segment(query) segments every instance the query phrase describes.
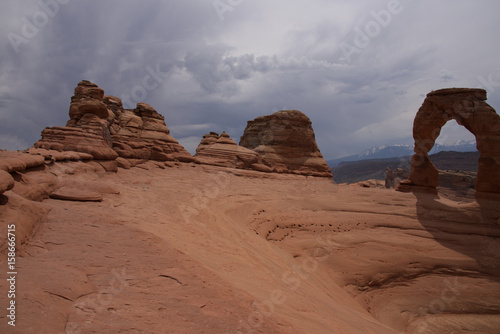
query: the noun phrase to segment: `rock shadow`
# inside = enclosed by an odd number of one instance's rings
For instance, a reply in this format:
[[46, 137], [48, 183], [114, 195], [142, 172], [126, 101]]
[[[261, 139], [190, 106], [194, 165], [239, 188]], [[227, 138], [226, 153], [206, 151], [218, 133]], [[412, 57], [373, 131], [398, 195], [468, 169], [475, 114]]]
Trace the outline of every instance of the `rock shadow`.
[[412, 192], [417, 200], [416, 207], [418, 220], [427, 231], [432, 234], [435, 240], [445, 247], [465, 255], [477, 261], [477, 267], [471, 266], [464, 268], [451, 268], [457, 270], [458, 275], [472, 275], [469, 270], [477, 271], [477, 275], [500, 282], [500, 200], [481, 198], [477, 198], [476, 202], [462, 205], [453, 205], [453, 201], [448, 203], [437, 195], [419, 192]]

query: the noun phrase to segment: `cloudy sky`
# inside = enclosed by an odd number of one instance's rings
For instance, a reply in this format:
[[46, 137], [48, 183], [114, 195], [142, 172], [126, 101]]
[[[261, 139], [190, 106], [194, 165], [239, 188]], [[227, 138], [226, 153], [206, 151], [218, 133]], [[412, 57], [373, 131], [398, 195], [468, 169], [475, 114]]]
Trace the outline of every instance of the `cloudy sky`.
[[[124, 0], [45, 0], [37, 1], [2, 0], [0, 14], [0, 149], [25, 149], [39, 139], [41, 130], [48, 126], [64, 126], [67, 120], [70, 98], [77, 83], [83, 79], [97, 83], [107, 94], [122, 97], [127, 105], [145, 101], [163, 115], [174, 137], [193, 153], [203, 134], [210, 131], [227, 132], [238, 142], [248, 120], [283, 109], [299, 109], [312, 119], [318, 145], [326, 159], [331, 159], [360, 152], [375, 145], [411, 144], [412, 119], [429, 91], [447, 87], [482, 87], [488, 90], [488, 103], [500, 111], [500, 19], [500, 0], [355, 0], [167, 0], [128, 1]], [[474, 139], [468, 132], [449, 122], [438, 141], [448, 143], [461, 139]]]

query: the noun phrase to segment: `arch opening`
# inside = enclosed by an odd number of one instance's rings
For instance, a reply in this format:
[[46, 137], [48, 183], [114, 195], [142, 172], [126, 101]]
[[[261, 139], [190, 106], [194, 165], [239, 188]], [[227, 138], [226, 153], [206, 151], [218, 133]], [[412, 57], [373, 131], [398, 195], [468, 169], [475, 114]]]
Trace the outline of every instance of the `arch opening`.
[[500, 117], [493, 108], [486, 103], [486, 91], [482, 89], [452, 88], [430, 92], [415, 117], [413, 128], [413, 135], [415, 142], [414, 155], [411, 162], [410, 177], [398, 190], [406, 191], [413, 186], [435, 189], [439, 186], [439, 171], [429, 158], [429, 153], [435, 145], [443, 127], [448, 121], [453, 120], [468, 130], [475, 136], [480, 156], [478, 162], [477, 179], [475, 188], [477, 192], [500, 193]]
[[437, 189], [440, 195], [458, 202], [466, 203], [475, 201], [475, 190], [477, 175], [479, 156], [477, 149], [475, 136], [468, 130], [459, 124], [452, 118], [442, 127], [439, 135], [429, 153], [430, 160], [438, 170], [438, 185]]

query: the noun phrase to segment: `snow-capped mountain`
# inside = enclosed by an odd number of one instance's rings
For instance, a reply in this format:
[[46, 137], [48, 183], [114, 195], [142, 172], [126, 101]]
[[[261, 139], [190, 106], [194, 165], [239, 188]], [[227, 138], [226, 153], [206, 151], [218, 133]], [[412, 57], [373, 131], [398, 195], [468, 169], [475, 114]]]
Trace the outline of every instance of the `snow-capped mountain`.
[[[373, 147], [359, 154], [352, 155], [337, 159], [327, 161], [330, 167], [336, 167], [340, 162], [349, 161], [356, 161], [374, 159], [380, 159], [397, 157], [410, 156], [414, 153], [412, 145], [396, 144], [394, 145]], [[434, 154], [443, 151], [472, 152], [477, 150], [475, 141], [465, 141], [461, 140], [451, 145], [445, 145], [435, 144], [429, 153], [430, 154]]]
[[373, 147], [361, 153], [353, 156], [360, 157], [356, 160], [374, 159], [381, 158], [397, 157], [411, 155], [413, 151], [413, 146], [400, 144], [388, 146], [383, 146]]

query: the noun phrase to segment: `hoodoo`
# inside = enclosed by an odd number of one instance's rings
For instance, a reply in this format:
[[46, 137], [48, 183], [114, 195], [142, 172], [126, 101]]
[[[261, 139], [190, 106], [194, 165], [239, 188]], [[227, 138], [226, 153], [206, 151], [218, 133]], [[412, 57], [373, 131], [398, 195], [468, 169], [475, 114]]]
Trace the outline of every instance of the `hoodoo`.
[[57, 127], [47, 128], [42, 131], [42, 139], [35, 143], [34, 147], [63, 151], [72, 151], [88, 153], [108, 170], [116, 170], [116, 163], [115, 159], [119, 156], [131, 160], [135, 163], [149, 160], [190, 162], [195, 160], [171, 135], [162, 115], [149, 105], [145, 103], [138, 103], [136, 108], [132, 110], [123, 109], [122, 101], [115, 96], [104, 95], [104, 90], [89, 81], [83, 80], [76, 87], [71, 102], [69, 113], [70, 118], [65, 127]]
[[108, 111], [106, 104], [103, 101], [104, 95], [104, 91], [96, 85], [88, 81], [84, 80], [75, 88], [74, 95], [71, 99], [69, 114], [70, 118], [65, 127], [51, 127], [45, 128], [42, 132], [42, 139], [36, 142], [34, 146], [37, 148], [42, 148], [60, 151], [73, 151], [87, 153], [91, 154], [95, 160], [115, 160], [118, 155], [112, 148], [112, 144], [109, 135], [109, 124], [114, 115]]

